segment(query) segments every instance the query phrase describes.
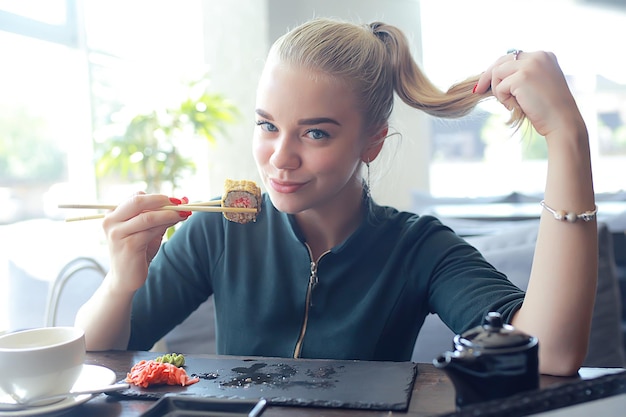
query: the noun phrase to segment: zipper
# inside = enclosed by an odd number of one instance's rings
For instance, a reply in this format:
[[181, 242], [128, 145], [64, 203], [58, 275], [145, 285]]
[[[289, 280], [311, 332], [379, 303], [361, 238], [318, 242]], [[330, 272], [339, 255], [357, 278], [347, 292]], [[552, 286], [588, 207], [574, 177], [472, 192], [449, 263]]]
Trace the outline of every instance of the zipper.
[[308, 322], [309, 310], [313, 306], [312, 293], [319, 280], [317, 273], [317, 266], [321, 258], [331, 251], [327, 251], [321, 254], [317, 261], [312, 261], [313, 257], [309, 246], [305, 243], [308, 250], [311, 261], [310, 266], [310, 274], [307, 289], [305, 304], [305, 309], [303, 321], [299, 336], [295, 347], [293, 357], [295, 358], [299, 358], [301, 353], [303, 341], [306, 331]]

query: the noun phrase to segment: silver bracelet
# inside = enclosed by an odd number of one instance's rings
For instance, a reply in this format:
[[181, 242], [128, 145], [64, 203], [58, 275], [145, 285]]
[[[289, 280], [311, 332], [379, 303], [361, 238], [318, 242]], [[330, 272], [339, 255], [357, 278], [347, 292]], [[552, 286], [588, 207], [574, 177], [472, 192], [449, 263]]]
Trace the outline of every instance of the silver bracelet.
[[542, 207], [552, 214], [555, 219], [561, 221], [566, 221], [570, 223], [575, 223], [579, 219], [588, 222], [594, 220], [596, 217], [598, 209], [597, 204], [593, 210], [584, 212], [580, 214], [577, 214], [573, 212], [567, 212], [564, 210], [555, 210], [547, 205], [543, 199], [540, 203]]

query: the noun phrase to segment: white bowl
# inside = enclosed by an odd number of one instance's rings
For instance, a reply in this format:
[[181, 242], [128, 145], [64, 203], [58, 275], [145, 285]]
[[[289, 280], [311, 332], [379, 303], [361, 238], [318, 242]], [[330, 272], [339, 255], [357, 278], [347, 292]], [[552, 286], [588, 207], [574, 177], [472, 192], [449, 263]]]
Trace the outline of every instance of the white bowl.
[[0, 389], [19, 401], [28, 400], [38, 396], [61, 394], [69, 391], [80, 375], [85, 358], [85, 348], [84, 333], [82, 329], [71, 327], [48, 327], [21, 331], [0, 336]]

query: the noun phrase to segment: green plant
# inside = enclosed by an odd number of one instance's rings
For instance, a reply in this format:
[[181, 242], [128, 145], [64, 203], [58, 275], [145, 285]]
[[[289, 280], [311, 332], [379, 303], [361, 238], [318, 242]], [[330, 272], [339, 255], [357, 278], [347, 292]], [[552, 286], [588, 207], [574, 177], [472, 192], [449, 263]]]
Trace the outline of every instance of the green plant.
[[184, 156], [179, 149], [182, 141], [200, 137], [214, 144], [218, 133], [223, 133], [226, 125], [234, 121], [238, 112], [234, 105], [220, 95], [209, 92], [206, 79], [188, 84], [188, 96], [178, 105], [170, 108], [156, 109], [148, 113], [135, 116], [126, 127], [124, 134], [95, 144], [97, 177], [118, 176], [125, 179], [145, 181], [147, 193], [163, 192], [166, 184], [172, 193], [179, 187], [180, 180], [187, 174], [195, 173], [195, 165], [192, 157]]
[[33, 183], [49, 184], [64, 180], [67, 174], [67, 157], [59, 145], [55, 133], [48, 124], [45, 118], [31, 113], [26, 106], [17, 104], [11, 107], [0, 107], [0, 186], [10, 186], [20, 183]]

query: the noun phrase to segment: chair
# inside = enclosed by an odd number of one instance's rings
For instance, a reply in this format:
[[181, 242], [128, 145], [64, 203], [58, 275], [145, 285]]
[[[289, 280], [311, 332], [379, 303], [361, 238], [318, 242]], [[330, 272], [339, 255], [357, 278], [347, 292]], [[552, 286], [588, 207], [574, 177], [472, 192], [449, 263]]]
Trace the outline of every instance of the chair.
[[[50, 327], [55, 326], [59, 324], [58, 315], [61, 299], [69, 281], [80, 273], [87, 271], [92, 271], [96, 273], [96, 280], [98, 285], [107, 273], [105, 267], [95, 259], [87, 257], [78, 257], [67, 263], [61, 270], [53, 282], [49, 290], [47, 300], [44, 319], [45, 326]], [[79, 301], [75, 297], [71, 297], [71, 304], [70, 308], [77, 310], [82, 304], [76, 305]], [[72, 295], [81, 293], [76, 288], [72, 288]], [[82, 298], [89, 297], [91, 293], [82, 292]]]
[[[88, 300], [103, 280], [107, 273], [107, 267], [101, 262], [91, 257], [78, 257], [65, 264], [49, 288], [44, 318], [45, 326], [50, 327], [60, 325], [73, 325], [76, 313], [82, 304]], [[175, 348], [179, 333], [185, 335], [184, 328], [174, 330], [164, 338], [156, 343], [151, 350], [157, 352], [169, 351], [168, 339], [172, 339]]]

